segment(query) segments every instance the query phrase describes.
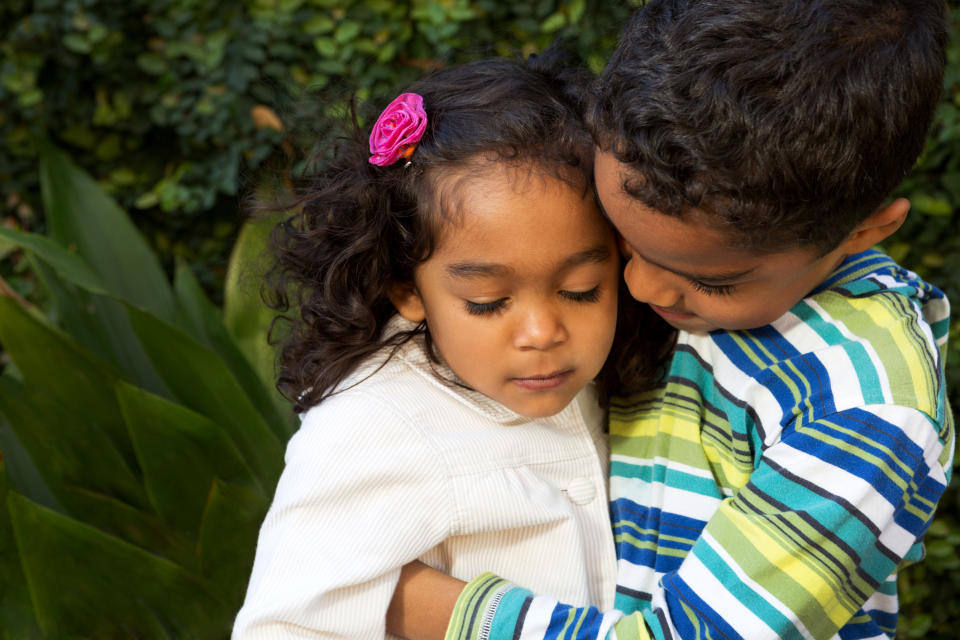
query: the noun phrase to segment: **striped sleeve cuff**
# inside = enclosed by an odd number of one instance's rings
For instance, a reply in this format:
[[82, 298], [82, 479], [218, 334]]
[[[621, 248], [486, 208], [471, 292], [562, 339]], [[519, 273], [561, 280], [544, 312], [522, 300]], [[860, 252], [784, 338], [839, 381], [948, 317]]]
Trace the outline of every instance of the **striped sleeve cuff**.
[[444, 640], [487, 640], [491, 638], [512, 638], [518, 621], [522, 619], [524, 611], [529, 605], [533, 595], [530, 591], [517, 586], [491, 573], [487, 572], [479, 575], [466, 585], [457, 601]]

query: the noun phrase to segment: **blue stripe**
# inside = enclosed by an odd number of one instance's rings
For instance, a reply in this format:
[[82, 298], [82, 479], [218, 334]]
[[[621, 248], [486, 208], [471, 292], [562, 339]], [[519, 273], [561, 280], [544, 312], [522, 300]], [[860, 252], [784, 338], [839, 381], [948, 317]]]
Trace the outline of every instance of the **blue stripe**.
[[[665, 591], [665, 595], [671, 615], [671, 620], [677, 629], [679, 638], [702, 638], [709, 633], [711, 637], [730, 638], [741, 638], [740, 634], [724, 620], [723, 616], [713, 609], [684, 581], [674, 572], [663, 577], [662, 582]], [[696, 615], [696, 620], [692, 622], [682, 609], [684, 605], [693, 609]]]

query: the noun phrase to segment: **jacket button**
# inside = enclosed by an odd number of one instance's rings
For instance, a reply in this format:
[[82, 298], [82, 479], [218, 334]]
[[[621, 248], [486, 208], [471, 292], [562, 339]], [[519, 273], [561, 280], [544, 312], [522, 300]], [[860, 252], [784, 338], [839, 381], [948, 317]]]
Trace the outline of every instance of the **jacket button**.
[[578, 477], [571, 482], [566, 491], [570, 501], [578, 505], [584, 505], [592, 501], [596, 494], [595, 486], [588, 478], [582, 477]]

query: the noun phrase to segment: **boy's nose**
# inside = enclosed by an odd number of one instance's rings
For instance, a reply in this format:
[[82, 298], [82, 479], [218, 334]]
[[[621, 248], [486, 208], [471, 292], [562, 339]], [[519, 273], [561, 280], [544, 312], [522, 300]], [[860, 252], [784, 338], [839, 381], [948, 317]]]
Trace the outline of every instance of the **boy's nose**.
[[681, 300], [683, 295], [681, 290], [671, 282], [670, 276], [661, 270], [646, 268], [636, 260], [631, 260], [626, 266], [624, 272], [624, 278], [630, 293], [635, 299], [641, 302], [668, 309], [678, 304]]
[[565, 326], [558, 314], [549, 309], [534, 309], [525, 314], [520, 320], [516, 328], [514, 338], [514, 346], [519, 349], [536, 349], [541, 350], [548, 349], [567, 340], [568, 336]]

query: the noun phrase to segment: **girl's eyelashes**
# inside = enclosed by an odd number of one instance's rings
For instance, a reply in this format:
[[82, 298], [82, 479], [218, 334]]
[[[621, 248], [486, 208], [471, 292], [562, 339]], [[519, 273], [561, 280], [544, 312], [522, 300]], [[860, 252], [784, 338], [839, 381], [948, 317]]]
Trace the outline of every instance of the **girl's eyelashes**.
[[730, 295], [736, 286], [732, 284], [718, 285], [710, 285], [694, 280], [690, 280], [691, 284], [696, 291], [709, 295]]
[[561, 296], [569, 300], [577, 302], [588, 303], [597, 302], [599, 298], [600, 289], [599, 285], [587, 291], [568, 291], [564, 290], [560, 292]]
[[466, 311], [470, 314], [480, 316], [493, 314], [503, 309], [507, 301], [507, 297], [489, 302], [481, 303], [473, 302], [469, 300], [464, 300]]
[[[502, 298], [493, 301], [480, 303], [468, 300], [464, 300], [466, 310], [469, 314], [478, 316], [491, 315], [502, 311], [507, 305], [509, 298]], [[576, 291], [560, 290], [559, 295], [567, 300], [580, 303], [593, 303], [598, 301], [600, 297], [600, 286], [598, 285], [587, 291]]]

